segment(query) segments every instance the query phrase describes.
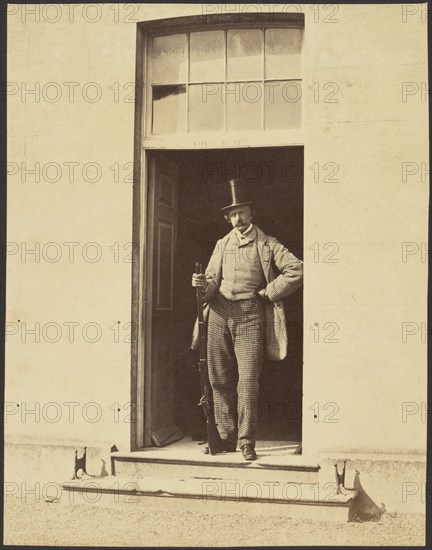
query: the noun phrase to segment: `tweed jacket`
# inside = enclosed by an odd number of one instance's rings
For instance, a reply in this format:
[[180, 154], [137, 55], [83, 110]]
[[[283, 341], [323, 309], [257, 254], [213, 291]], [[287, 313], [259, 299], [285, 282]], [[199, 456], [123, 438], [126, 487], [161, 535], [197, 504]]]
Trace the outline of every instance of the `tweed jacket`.
[[[282, 300], [291, 294], [302, 285], [303, 273], [303, 262], [297, 258], [275, 238], [267, 235], [256, 226], [258, 252], [266, 283], [266, 293], [269, 300], [266, 299], [265, 350], [266, 359], [277, 361], [284, 359], [287, 353], [288, 343], [285, 314]], [[220, 285], [222, 277], [222, 262], [225, 248], [234, 229], [218, 241], [205, 272], [208, 285], [203, 298], [207, 305], [205, 313], [208, 314], [209, 306]], [[192, 349], [198, 349], [198, 326], [196, 321], [192, 343]], [[275, 266], [279, 274], [275, 273]]]

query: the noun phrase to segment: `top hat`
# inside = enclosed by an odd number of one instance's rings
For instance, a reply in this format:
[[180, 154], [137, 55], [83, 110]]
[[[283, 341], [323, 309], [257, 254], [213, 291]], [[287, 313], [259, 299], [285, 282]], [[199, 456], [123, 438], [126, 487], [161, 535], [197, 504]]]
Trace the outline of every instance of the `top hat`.
[[230, 188], [230, 197], [231, 203], [221, 209], [222, 212], [226, 211], [231, 208], [245, 205], [249, 205], [253, 203], [253, 201], [251, 201], [246, 188], [244, 184], [242, 184], [240, 180], [236, 179], [232, 179], [228, 181]]

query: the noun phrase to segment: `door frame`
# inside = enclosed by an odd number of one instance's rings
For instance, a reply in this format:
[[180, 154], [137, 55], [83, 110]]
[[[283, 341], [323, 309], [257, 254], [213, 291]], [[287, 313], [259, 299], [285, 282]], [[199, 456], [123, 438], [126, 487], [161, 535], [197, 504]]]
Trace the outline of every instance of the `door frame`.
[[[163, 157], [167, 150], [143, 149], [140, 158], [141, 173], [134, 190], [133, 247], [134, 252], [132, 266], [132, 324], [134, 337], [131, 344], [131, 409], [134, 413], [132, 417], [130, 437], [130, 445], [131, 451], [135, 451], [152, 446], [152, 371], [151, 367], [152, 355], [153, 298], [154, 224], [154, 211], [149, 206], [153, 204], [156, 187], [154, 184], [156, 176], [156, 163], [151, 157]], [[304, 445], [303, 415], [301, 425], [302, 439]], [[200, 149], [196, 151], [203, 152], [207, 149]], [[304, 341], [303, 343], [303, 358], [304, 356]], [[178, 193], [181, 188], [179, 183]]]
[[148, 223], [147, 216], [148, 205], [147, 166], [145, 152], [142, 148], [143, 104], [142, 98], [146, 58], [144, 47], [144, 35], [141, 29], [137, 25], [136, 47], [135, 91], [134, 146], [133, 195], [132, 216], [132, 246], [134, 251], [131, 274], [132, 293], [131, 298], [131, 325], [134, 329], [135, 338], [131, 338], [131, 376], [130, 395], [131, 409], [133, 413], [131, 417], [130, 442], [130, 450], [135, 451], [146, 446], [144, 421], [148, 413], [145, 409], [145, 393], [146, 387], [144, 377], [145, 351], [148, 346], [145, 330], [147, 317], [146, 309], [147, 297], [145, 292], [148, 282], [148, 275], [143, 268], [143, 261], [147, 254], [146, 228]]
[[[197, 143], [189, 143], [158, 140], [151, 144], [145, 138], [145, 129], [148, 122], [148, 103], [146, 99], [147, 51], [148, 36], [155, 32], [177, 29], [208, 28], [209, 18], [216, 27], [222, 26], [239, 27], [248, 26], [248, 14], [240, 15], [224, 15], [223, 20], [217, 15], [195, 16], [189, 16], [137, 23], [136, 46], [134, 140], [133, 199], [132, 212], [132, 246], [134, 251], [131, 278], [132, 291], [131, 298], [131, 324], [135, 337], [131, 337], [131, 375], [130, 396], [131, 410], [130, 451], [136, 451], [152, 445], [150, 426], [151, 410], [151, 369], [146, 367], [151, 359], [151, 344], [152, 308], [146, 306], [151, 305], [152, 289], [153, 232], [147, 230], [151, 225], [149, 206], [154, 188], [151, 181], [149, 154], [156, 153], [163, 154], [164, 150], [175, 149], [202, 150], [220, 148], [239, 149], [253, 147], [301, 146], [305, 149], [303, 132], [293, 133], [287, 141], [273, 142], [267, 143], [263, 136], [261, 143], [251, 143], [229, 140], [223, 144], [210, 140]], [[304, 24], [304, 14], [273, 14], [275, 24]]]

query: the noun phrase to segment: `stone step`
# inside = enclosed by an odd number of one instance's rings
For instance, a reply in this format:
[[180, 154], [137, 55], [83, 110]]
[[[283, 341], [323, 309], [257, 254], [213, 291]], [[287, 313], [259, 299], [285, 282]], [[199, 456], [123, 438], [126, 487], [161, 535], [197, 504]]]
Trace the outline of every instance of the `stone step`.
[[224, 480], [231, 479], [247, 480], [260, 482], [273, 481], [313, 483], [318, 481], [320, 466], [315, 462], [306, 460], [300, 455], [289, 454], [281, 456], [274, 456], [270, 454], [258, 454], [258, 460], [251, 462], [246, 462], [243, 458], [241, 452], [231, 453], [225, 453], [218, 455], [205, 455], [199, 451], [146, 450], [146, 451], [122, 453], [114, 452], [111, 456], [115, 475], [134, 477], [145, 477], [152, 476], [170, 478], [188, 477], [220, 479]]
[[[149, 507], [168, 509], [176, 509], [180, 507], [207, 513], [241, 513], [257, 515], [285, 516], [343, 522], [350, 518], [350, 509], [357, 495], [357, 491], [346, 491], [338, 496], [334, 489], [318, 483], [264, 482], [227, 479], [196, 478], [190, 477], [170, 478], [151, 476], [134, 478], [121, 476], [88, 477], [82, 479], [64, 482], [62, 486], [65, 492], [83, 496], [83, 502], [107, 505], [121, 502]], [[68, 501], [76, 504], [77, 500], [69, 496]]]

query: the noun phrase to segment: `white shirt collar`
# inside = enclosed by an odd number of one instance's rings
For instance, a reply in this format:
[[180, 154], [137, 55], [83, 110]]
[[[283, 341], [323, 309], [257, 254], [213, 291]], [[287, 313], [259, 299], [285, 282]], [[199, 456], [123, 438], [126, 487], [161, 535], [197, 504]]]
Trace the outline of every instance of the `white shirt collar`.
[[253, 223], [251, 223], [246, 230], [242, 233], [237, 229], [235, 229], [236, 234], [239, 240], [246, 237], [252, 230], [254, 226], [253, 227]]

